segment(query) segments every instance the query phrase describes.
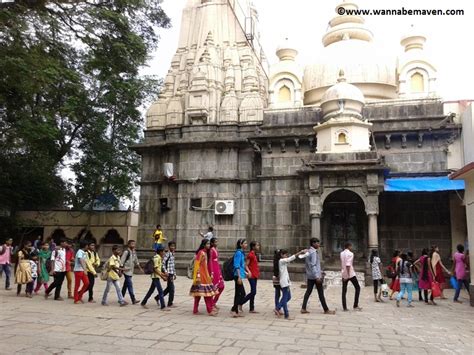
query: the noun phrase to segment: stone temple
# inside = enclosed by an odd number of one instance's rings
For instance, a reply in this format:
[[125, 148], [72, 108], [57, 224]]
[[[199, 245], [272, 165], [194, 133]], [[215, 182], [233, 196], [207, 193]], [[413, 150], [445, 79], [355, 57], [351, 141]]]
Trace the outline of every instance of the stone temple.
[[[467, 233], [463, 181], [450, 180], [447, 175], [463, 166], [462, 119], [472, 119], [471, 107], [463, 107], [462, 102], [444, 102], [437, 94], [437, 69], [424, 52], [426, 37], [412, 29], [402, 37], [399, 58], [385, 57], [373, 42], [373, 34], [361, 16], [334, 15], [323, 38], [317, 62], [302, 68], [298, 63], [296, 49], [286, 40], [275, 50], [279, 61], [269, 67], [259, 41], [257, 8], [247, 0], [188, 0], [183, 12], [179, 43], [160, 95], [147, 111], [145, 139], [134, 148], [142, 157], [142, 169], [138, 239], [140, 247], [149, 249], [155, 225], [160, 223], [169, 240], [176, 240], [180, 251], [194, 251], [200, 240], [198, 233], [213, 224], [222, 250], [232, 250], [238, 238], [261, 241], [263, 257], [270, 258], [275, 248], [288, 248], [291, 252], [306, 246], [311, 235], [322, 240], [324, 257], [328, 265], [336, 265], [340, 251], [346, 241], [352, 241], [360, 265], [367, 260], [369, 249], [378, 248], [386, 261], [394, 249], [412, 250], [418, 255], [422, 248], [437, 244], [445, 261], [458, 243], [466, 243]], [[336, 6], [355, 9], [357, 5], [349, 1]]]

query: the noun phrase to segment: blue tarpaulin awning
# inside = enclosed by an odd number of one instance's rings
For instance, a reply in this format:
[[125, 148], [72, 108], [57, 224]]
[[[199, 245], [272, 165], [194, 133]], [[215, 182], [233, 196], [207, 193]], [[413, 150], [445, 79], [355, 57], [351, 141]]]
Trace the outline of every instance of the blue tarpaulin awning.
[[461, 190], [465, 190], [465, 184], [463, 180], [450, 180], [448, 176], [444, 176], [442, 177], [424, 177], [402, 178], [389, 178], [385, 180], [384, 190], [387, 192], [433, 192], [440, 191]]

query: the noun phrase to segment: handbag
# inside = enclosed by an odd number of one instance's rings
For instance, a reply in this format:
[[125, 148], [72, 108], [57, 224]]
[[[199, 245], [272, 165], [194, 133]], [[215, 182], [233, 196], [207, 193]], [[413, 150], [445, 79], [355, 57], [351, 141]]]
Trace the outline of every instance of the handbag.
[[450, 279], [450, 283], [453, 289], [457, 289], [458, 285], [458, 282], [455, 276], [451, 276]]
[[439, 283], [435, 281], [433, 281], [431, 285], [432, 293], [433, 298], [437, 298], [441, 296], [441, 291]]

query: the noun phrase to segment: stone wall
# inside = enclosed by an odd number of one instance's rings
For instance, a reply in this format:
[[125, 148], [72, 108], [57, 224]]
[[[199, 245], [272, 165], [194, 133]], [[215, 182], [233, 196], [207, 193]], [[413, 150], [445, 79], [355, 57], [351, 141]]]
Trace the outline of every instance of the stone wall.
[[433, 245], [439, 245], [441, 255], [447, 264], [451, 254], [451, 240], [449, 198], [449, 193], [443, 192], [436, 193], [382, 193], [379, 198], [379, 242], [382, 258], [386, 261], [390, 260], [392, 252], [396, 249], [404, 251], [409, 250], [414, 252], [416, 256], [420, 256], [422, 248], [429, 248]]

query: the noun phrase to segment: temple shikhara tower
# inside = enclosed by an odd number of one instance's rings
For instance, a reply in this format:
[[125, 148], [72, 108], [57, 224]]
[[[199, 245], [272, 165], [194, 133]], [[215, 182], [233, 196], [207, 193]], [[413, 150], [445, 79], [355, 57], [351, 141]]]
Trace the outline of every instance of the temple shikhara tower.
[[[161, 224], [168, 239], [177, 241], [178, 250], [194, 251], [200, 239], [198, 233], [213, 224], [222, 250], [232, 250], [238, 237], [260, 241], [264, 258], [270, 258], [275, 248], [297, 249], [306, 246], [311, 235], [320, 238], [327, 269], [337, 264], [339, 252], [346, 241], [353, 242], [359, 270], [364, 270], [370, 248], [378, 248], [385, 259], [396, 248], [419, 250], [436, 243], [446, 258], [457, 244], [465, 243], [467, 232], [463, 195], [465, 187], [463, 181], [450, 180], [448, 175], [463, 166], [462, 120], [467, 111], [457, 102], [445, 102], [437, 93], [437, 65], [424, 50], [425, 43], [432, 41], [412, 27], [400, 35], [400, 52], [398, 57], [391, 57], [378, 48], [375, 39], [376, 33], [367, 27], [363, 17], [327, 14], [329, 25], [325, 33], [320, 33], [321, 43], [316, 62], [304, 65], [298, 61], [298, 50], [285, 38], [276, 49], [276, 59], [270, 66], [260, 44], [261, 37], [273, 35], [258, 32], [258, 11], [250, 0], [189, 0], [184, 7], [179, 41], [160, 95], [147, 111], [145, 140], [134, 148], [143, 157], [138, 240], [141, 247], [149, 247], [155, 224]], [[357, 8], [357, 4], [351, 2], [334, 3], [335, 7]]]

